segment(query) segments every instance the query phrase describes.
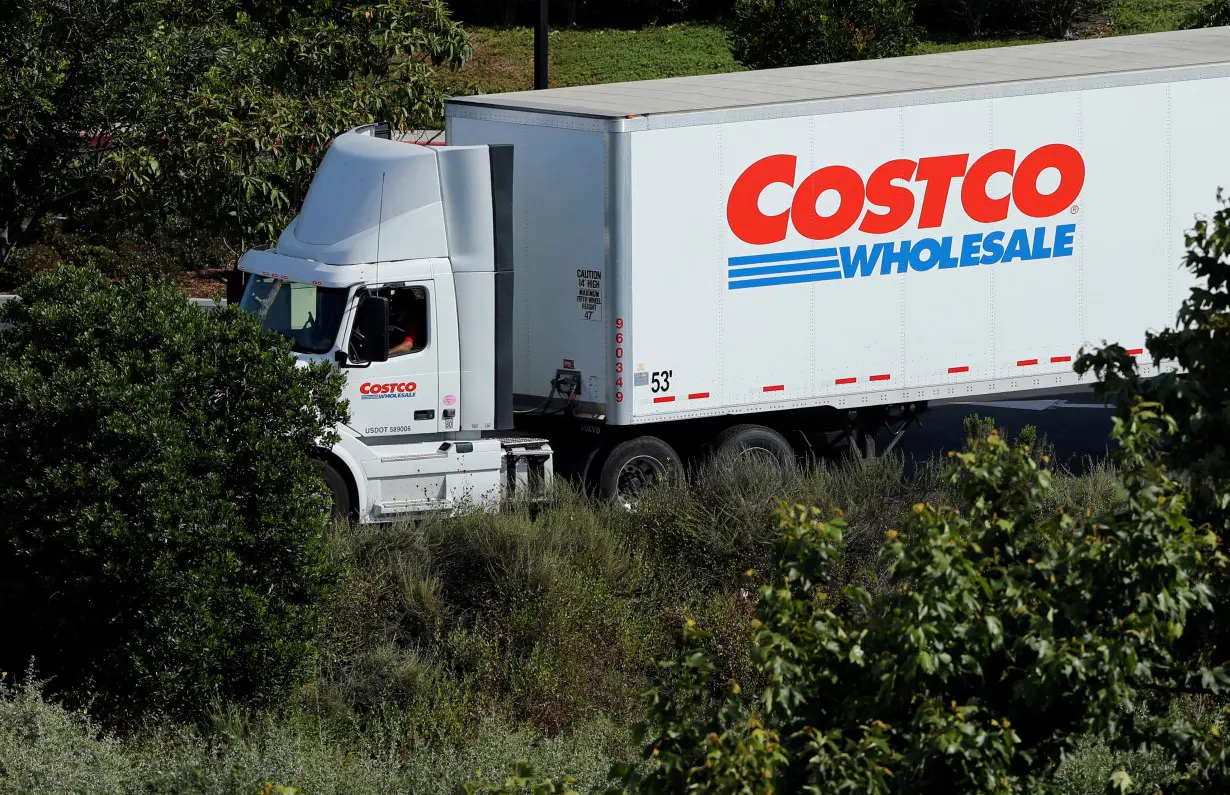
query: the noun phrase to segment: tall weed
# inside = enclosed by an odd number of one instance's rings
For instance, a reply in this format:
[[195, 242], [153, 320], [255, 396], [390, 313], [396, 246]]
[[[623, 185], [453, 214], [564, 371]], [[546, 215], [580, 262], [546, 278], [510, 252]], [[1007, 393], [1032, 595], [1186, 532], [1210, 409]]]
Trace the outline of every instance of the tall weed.
[[42, 795], [53, 792], [111, 795], [229, 795], [259, 792], [266, 781], [295, 786], [312, 795], [384, 795], [392, 791], [424, 795], [451, 795], [480, 771], [503, 771], [520, 759], [530, 759], [542, 768], [562, 771], [577, 778], [585, 792], [600, 789], [613, 762], [635, 755], [627, 728], [602, 719], [579, 723], [570, 734], [547, 735], [495, 716], [477, 722], [464, 742], [413, 738], [392, 713], [360, 734], [334, 731], [309, 714], [298, 711], [247, 714], [231, 708], [217, 713], [208, 729], [156, 724], [128, 741], [98, 732], [85, 715], [44, 700], [38, 682], [17, 686], [0, 684], [0, 790], [8, 795]]
[[[718, 668], [715, 681], [739, 680], [748, 694], [760, 690], [748, 658], [748, 626], [755, 609], [756, 588], [769, 575], [768, 554], [778, 532], [770, 512], [777, 499], [844, 511], [849, 524], [842, 577], [874, 588], [882, 575], [877, 544], [917, 502], [953, 502], [940, 481], [941, 461], [907, 465], [900, 456], [853, 458], [787, 470], [762, 463], [713, 464], [656, 490], [634, 508], [601, 504], [563, 483], [533, 519], [522, 507], [386, 526], [335, 526], [327, 539], [327, 556], [347, 573], [324, 617], [315, 679], [284, 707], [261, 712], [221, 711], [203, 728], [153, 724], [126, 741], [102, 734], [83, 716], [42, 700], [37, 688], [7, 686], [0, 699], [0, 792], [256, 792], [267, 779], [315, 793], [451, 792], [478, 769], [503, 772], [520, 757], [579, 778], [582, 792], [599, 787], [611, 762], [634, 757], [627, 727], [644, 716], [640, 698], [658, 659], [670, 657], [679, 642], [677, 628], [689, 617], [711, 632], [704, 644]], [[1118, 473], [1109, 463], [1088, 462], [1081, 475], [1054, 467], [1054, 508], [1101, 510], [1120, 504]], [[1066, 792], [1083, 792], [1082, 777], [1099, 775], [1110, 753], [1091, 739], [1081, 765], [1065, 773]]]

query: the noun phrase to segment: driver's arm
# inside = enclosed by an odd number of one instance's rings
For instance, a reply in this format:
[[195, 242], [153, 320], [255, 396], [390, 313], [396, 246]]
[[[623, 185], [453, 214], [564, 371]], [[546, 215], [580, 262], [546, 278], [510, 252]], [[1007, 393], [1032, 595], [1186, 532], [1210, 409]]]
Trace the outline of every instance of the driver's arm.
[[413, 335], [408, 332], [402, 341], [396, 345], [389, 348], [389, 354], [409, 352], [413, 349], [414, 345]]

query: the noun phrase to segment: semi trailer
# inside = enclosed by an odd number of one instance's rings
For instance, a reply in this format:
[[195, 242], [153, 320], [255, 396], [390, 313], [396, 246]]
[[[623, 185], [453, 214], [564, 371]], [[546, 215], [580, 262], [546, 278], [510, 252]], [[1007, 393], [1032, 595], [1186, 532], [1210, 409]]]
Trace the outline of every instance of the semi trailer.
[[301, 360], [330, 360], [346, 378], [351, 420], [321, 459], [338, 508], [368, 522], [508, 498], [566, 472], [609, 497], [636, 491], [704, 452], [794, 460], [838, 432], [909, 418], [935, 402], [1068, 391], [1082, 384], [1072, 365], [1081, 348], [1111, 341], [1140, 356], [1147, 331], [1169, 326], [1192, 281], [1181, 267], [1184, 232], [1230, 180], [1230, 150], [1222, 140], [1230, 99], [1230, 27], [698, 77], [456, 98], [447, 102], [445, 147], [400, 143], [379, 126], [342, 134], [331, 144], [298, 214], [273, 247], [242, 256], [243, 305], [290, 338]]

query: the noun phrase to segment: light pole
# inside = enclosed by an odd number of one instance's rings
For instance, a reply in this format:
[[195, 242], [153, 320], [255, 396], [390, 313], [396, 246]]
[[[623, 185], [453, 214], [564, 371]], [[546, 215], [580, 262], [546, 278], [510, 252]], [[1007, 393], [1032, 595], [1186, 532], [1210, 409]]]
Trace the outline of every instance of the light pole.
[[548, 88], [547, 70], [548, 66], [548, 0], [539, 0], [539, 16], [535, 31], [534, 74], [534, 87], [536, 91]]

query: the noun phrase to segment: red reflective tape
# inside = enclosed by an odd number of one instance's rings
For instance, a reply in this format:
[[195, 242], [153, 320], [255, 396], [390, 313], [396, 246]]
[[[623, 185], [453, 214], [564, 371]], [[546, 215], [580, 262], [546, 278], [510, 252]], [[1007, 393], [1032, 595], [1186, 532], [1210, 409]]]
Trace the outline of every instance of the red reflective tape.
[[1049, 358], [1051, 363], [1063, 363], [1072, 361], [1072, 356], [1057, 356]]
[[1143, 349], [1138, 348], [1136, 349], [1131, 349], [1126, 351], [1127, 354], [1134, 356], [1143, 354]]
[[784, 391], [784, 385], [773, 385], [769, 386], [763, 386], [763, 392], [767, 392]]
[[1016, 365], [1020, 367], [1038, 365], [1038, 359], [1030, 359], [1026, 360], [1019, 360]]
[[701, 392], [699, 393], [690, 393], [688, 396], [689, 400], [706, 399], [710, 397], [710, 392]]
[[857, 379], [853, 377], [848, 378], [840, 378], [835, 380], [835, 384], [840, 385], [844, 385], [849, 384], [856, 383]]
[[951, 374], [960, 373], [964, 373], [969, 371], [969, 366], [958, 366], [956, 367], [948, 367], [948, 373]]
[[662, 396], [660, 397], [654, 397], [652, 401], [656, 404], [661, 403], [665, 403], [674, 402], [675, 398], [674, 396]]
[[870, 376], [869, 380], [873, 382], [880, 381], [885, 381], [890, 380], [890, 374], [879, 374]]

